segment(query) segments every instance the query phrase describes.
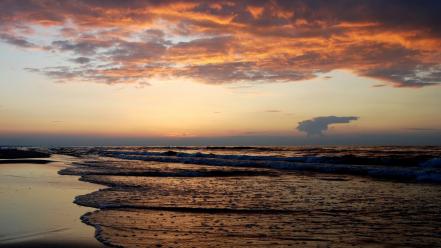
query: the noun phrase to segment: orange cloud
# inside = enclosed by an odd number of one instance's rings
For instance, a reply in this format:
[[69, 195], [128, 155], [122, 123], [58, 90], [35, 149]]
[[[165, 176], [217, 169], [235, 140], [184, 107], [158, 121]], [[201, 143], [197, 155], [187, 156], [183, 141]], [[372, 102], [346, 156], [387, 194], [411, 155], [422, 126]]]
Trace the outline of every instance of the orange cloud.
[[[71, 66], [28, 69], [59, 80], [78, 80], [110, 83], [122, 83], [144, 82], [153, 77], [189, 77], [203, 82], [216, 84], [249, 81], [271, 82], [280, 81], [289, 82], [314, 78], [317, 74], [337, 69], [348, 69], [359, 75], [380, 79], [397, 87], [420, 87], [439, 84], [441, 80], [441, 4], [434, 0], [410, 1], [388, 1], [372, 0], [363, 2], [344, 0], [331, 1], [317, 0], [277, 1], [229, 1], [214, 3], [209, 1], [91, 1], [4, 0], [0, 2], [0, 39], [4, 42], [25, 48], [38, 48], [70, 56]], [[46, 39], [50, 43], [36, 42], [39, 34], [33, 28], [52, 30], [54, 34]]]

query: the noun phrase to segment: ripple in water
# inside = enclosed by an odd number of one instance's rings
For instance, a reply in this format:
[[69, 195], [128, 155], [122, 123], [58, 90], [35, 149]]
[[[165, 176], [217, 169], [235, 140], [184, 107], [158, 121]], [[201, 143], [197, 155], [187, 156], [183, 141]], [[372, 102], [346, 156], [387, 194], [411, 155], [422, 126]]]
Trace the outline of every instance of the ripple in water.
[[[85, 195], [79, 196], [74, 200], [77, 204], [98, 208], [95, 212], [86, 214], [82, 218], [85, 223], [96, 227], [98, 240], [108, 245], [130, 247], [248, 247], [253, 246], [270, 247], [352, 247], [357, 246], [380, 247], [439, 247], [441, 243], [441, 192], [439, 184], [417, 183], [419, 181], [380, 180], [344, 173], [322, 173], [315, 171], [296, 171], [258, 166], [237, 167], [232, 164], [223, 165], [159, 162], [105, 157], [101, 156], [69, 168], [61, 173], [82, 175], [82, 180], [106, 185], [110, 187]], [[179, 154], [169, 154], [163, 157], [179, 158]], [[109, 153], [103, 147], [98, 153]]]

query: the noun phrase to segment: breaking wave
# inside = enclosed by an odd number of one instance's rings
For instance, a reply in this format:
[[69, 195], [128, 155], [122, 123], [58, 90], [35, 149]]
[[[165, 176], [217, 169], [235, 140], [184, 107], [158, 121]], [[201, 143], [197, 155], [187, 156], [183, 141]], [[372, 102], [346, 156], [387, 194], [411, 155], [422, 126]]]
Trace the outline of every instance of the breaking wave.
[[217, 166], [245, 167], [264, 168], [269, 168], [283, 170], [302, 171], [306, 171], [367, 176], [375, 178], [422, 182], [441, 183], [440, 158], [434, 158], [424, 162], [420, 162], [420, 166], [406, 166], [382, 164], [378, 165], [350, 163], [341, 158], [317, 157], [282, 157], [266, 156], [244, 155], [223, 155], [200, 153], [187, 153], [171, 151], [161, 152], [114, 151], [104, 151], [102, 155], [121, 159], [175, 163]]

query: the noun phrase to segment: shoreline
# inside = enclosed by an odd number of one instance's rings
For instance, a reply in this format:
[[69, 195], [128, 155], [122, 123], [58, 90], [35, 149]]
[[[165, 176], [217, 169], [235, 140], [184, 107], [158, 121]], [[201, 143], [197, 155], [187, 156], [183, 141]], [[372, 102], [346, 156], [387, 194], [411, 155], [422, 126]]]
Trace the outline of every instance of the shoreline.
[[80, 181], [78, 176], [59, 175], [58, 171], [69, 166], [68, 162], [73, 162], [77, 158], [61, 155], [55, 155], [48, 158], [54, 162], [42, 163], [37, 161], [20, 159], [11, 163], [5, 162], [0, 164], [0, 199], [2, 203], [0, 207], [0, 218], [2, 222], [0, 229], [0, 247], [106, 247], [95, 238], [95, 229], [81, 221], [80, 217], [86, 213], [95, 211], [97, 209], [79, 206], [73, 202], [76, 196], [96, 191], [104, 186]]

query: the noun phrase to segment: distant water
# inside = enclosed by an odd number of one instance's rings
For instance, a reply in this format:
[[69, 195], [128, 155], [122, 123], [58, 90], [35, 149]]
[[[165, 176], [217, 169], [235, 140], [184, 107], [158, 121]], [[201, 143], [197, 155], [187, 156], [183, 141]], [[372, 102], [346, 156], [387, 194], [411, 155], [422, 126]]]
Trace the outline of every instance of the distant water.
[[395, 147], [95, 147], [55, 148], [53, 152], [82, 156], [82, 161], [60, 171], [61, 174], [80, 175], [83, 180], [108, 186], [108, 188], [76, 197], [75, 203], [100, 209], [82, 217], [84, 222], [97, 228], [97, 239], [106, 244], [129, 247], [163, 246], [168, 247], [289, 247], [441, 247], [441, 147]]

